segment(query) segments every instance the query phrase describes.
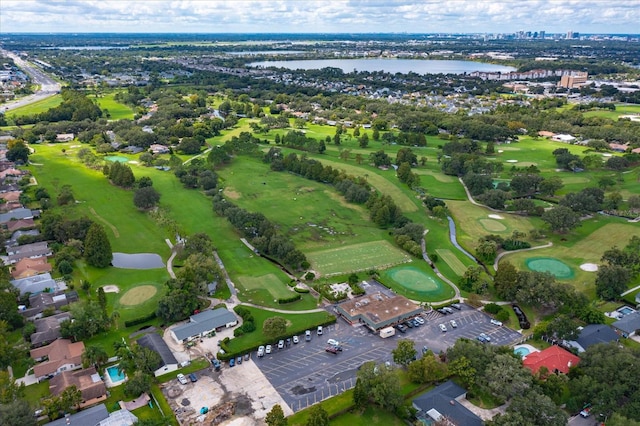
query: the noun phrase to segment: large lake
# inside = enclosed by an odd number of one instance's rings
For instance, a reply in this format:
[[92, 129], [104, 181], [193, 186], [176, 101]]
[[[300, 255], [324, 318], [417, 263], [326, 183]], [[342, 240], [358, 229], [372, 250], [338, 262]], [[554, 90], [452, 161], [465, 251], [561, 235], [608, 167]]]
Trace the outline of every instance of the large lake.
[[253, 62], [247, 65], [254, 67], [275, 67], [293, 69], [320, 69], [328, 67], [339, 68], [347, 73], [355, 70], [371, 72], [378, 71], [407, 74], [411, 72], [419, 74], [462, 74], [476, 71], [487, 72], [505, 72], [516, 71], [513, 67], [462, 60], [427, 60], [405, 59], [391, 59], [377, 58], [375, 59], [330, 59], [308, 60], [272, 61]]

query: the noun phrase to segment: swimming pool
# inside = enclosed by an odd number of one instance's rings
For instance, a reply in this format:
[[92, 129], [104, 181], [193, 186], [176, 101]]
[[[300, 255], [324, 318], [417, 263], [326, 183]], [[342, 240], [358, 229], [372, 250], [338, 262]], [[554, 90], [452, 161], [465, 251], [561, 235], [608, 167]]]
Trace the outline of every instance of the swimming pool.
[[106, 370], [109, 377], [113, 383], [124, 381], [126, 377], [123, 371], [120, 371], [118, 365], [113, 366], [109, 367]]
[[521, 357], [525, 357], [525, 356], [530, 354], [530, 350], [528, 348], [524, 347], [519, 347], [513, 350], [515, 354], [520, 356]]
[[634, 312], [635, 312], [635, 310], [627, 306], [626, 306], [619, 308], [617, 311], [624, 315], [628, 315]]

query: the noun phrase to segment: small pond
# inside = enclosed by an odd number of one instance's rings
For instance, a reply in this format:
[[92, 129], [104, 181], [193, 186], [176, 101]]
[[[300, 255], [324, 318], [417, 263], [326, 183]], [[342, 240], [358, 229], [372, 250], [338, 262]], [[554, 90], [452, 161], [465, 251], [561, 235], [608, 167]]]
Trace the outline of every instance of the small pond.
[[130, 269], [151, 269], [164, 268], [165, 266], [160, 255], [152, 253], [138, 253], [134, 254], [120, 253], [113, 253], [112, 265], [117, 268]]

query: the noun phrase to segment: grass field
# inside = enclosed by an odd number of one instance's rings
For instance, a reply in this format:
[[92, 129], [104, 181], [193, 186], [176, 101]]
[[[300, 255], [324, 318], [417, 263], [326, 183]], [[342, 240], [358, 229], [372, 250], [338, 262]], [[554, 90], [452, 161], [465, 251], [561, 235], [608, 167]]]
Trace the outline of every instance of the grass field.
[[623, 115], [640, 114], [640, 105], [624, 104], [616, 105], [616, 111], [604, 110], [597, 110], [584, 112], [583, 115], [586, 117], [594, 117], [592, 116], [608, 118], [613, 120], [617, 120], [619, 116]]
[[111, 120], [118, 120], [125, 119], [132, 120], [134, 117], [134, 111], [128, 106], [118, 102], [115, 99], [116, 92], [106, 94], [98, 96], [100, 97], [90, 96], [88, 98], [97, 100], [97, 102], [101, 110], [108, 112], [108, 115], [103, 117]]
[[436, 249], [436, 252], [440, 258], [444, 260], [455, 273], [459, 276], [463, 276], [467, 268], [454, 254], [451, 250], [447, 249]]
[[134, 306], [139, 305], [143, 303], [154, 296], [157, 292], [156, 286], [148, 285], [141, 285], [133, 288], [129, 290], [124, 294], [120, 297], [119, 302], [121, 305], [130, 306]]
[[54, 95], [50, 97], [18, 108], [7, 111], [6, 115], [10, 122], [11, 122], [12, 117], [27, 116], [39, 114], [57, 106], [62, 103], [62, 95]]
[[383, 284], [392, 289], [397, 293], [416, 301], [436, 302], [452, 298], [455, 294], [453, 288], [438, 278], [428, 265], [425, 262], [420, 261], [407, 265], [399, 266], [385, 270], [380, 275], [380, 279]]
[[254, 276], [241, 275], [237, 276], [237, 282], [246, 290], [242, 293], [248, 298], [251, 299], [252, 293], [260, 292], [266, 290], [269, 292], [273, 299], [285, 298], [290, 297], [295, 294], [289, 290], [288, 286], [285, 285], [279, 277], [272, 273], [265, 275], [256, 277]]
[[318, 271], [321, 275], [330, 275], [354, 271], [358, 271], [372, 269], [382, 269], [400, 263], [409, 261], [410, 257], [399, 249], [386, 240], [363, 243], [325, 250], [316, 252], [308, 253], [308, 257], [313, 269]]

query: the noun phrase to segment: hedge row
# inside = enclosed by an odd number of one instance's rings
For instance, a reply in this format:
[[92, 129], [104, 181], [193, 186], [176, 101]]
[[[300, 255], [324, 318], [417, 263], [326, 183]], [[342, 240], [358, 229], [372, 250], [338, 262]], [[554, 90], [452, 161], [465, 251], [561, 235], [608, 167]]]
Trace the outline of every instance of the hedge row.
[[294, 290], [298, 293], [308, 293], [311, 291], [307, 288], [305, 288], [295, 287]]
[[157, 313], [153, 312], [143, 317], [137, 318], [130, 320], [125, 321], [124, 323], [125, 327], [129, 327], [141, 324], [147, 322], [156, 318], [156, 314]]
[[301, 299], [301, 294], [296, 294], [286, 298], [279, 298], [278, 300], [278, 304], [286, 304], [290, 303], [295, 302]]

